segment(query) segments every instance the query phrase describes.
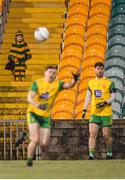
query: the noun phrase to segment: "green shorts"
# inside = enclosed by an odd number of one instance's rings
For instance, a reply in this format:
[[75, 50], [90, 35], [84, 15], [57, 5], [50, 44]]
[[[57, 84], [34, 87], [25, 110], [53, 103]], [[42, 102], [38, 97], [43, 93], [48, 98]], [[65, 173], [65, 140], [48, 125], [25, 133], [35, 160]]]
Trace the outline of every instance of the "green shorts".
[[104, 127], [110, 127], [112, 124], [112, 116], [100, 116], [92, 114], [90, 119], [89, 122], [90, 123], [94, 123]]
[[51, 126], [51, 121], [49, 117], [43, 117], [31, 112], [30, 112], [28, 113], [27, 114], [27, 118], [28, 124], [38, 123], [39, 124], [41, 128], [50, 128]]

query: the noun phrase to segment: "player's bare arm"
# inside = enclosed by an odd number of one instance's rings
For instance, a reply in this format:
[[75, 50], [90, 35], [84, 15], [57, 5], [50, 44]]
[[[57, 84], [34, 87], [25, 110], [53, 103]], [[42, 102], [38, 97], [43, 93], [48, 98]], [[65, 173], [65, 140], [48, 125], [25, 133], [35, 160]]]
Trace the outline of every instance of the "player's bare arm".
[[71, 81], [67, 82], [66, 81], [63, 85], [63, 89], [68, 89], [73, 87], [78, 80], [79, 78], [79, 76], [81, 74], [77, 73], [77, 74], [72, 73], [73, 77], [73, 79]]
[[39, 106], [40, 105], [36, 102], [35, 102], [34, 98], [36, 94], [36, 92], [34, 91], [29, 91], [28, 96], [27, 98], [29, 103], [38, 108]]
[[84, 104], [82, 117], [83, 121], [86, 115], [86, 112], [88, 108], [88, 106], [91, 100], [91, 91], [89, 90], [87, 90], [87, 92]]
[[106, 99], [107, 104], [111, 104], [115, 99], [116, 97], [116, 93], [111, 93], [111, 97], [107, 100]]
[[103, 102], [101, 102], [97, 104], [96, 105], [97, 108], [103, 108], [105, 106], [110, 104], [114, 101], [116, 97], [116, 93], [114, 91], [112, 94], [111, 92], [111, 97], [105, 101]]
[[67, 89], [72, 88], [75, 84], [75, 80], [73, 79], [69, 82], [65, 82], [63, 85], [63, 89]]
[[49, 107], [48, 106], [47, 104], [38, 104], [34, 99], [34, 98], [36, 94], [37, 93], [33, 91], [29, 91], [28, 96], [28, 102], [34, 106], [40, 109], [45, 110]]

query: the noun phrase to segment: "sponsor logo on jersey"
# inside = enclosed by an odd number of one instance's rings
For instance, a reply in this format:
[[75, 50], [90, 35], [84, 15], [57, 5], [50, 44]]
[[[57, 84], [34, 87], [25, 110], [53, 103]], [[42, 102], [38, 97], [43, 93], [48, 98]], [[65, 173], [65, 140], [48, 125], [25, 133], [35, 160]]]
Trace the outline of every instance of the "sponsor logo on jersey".
[[100, 98], [98, 97], [102, 97], [102, 91], [100, 90], [96, 90], [94, 91], [95, 97]]

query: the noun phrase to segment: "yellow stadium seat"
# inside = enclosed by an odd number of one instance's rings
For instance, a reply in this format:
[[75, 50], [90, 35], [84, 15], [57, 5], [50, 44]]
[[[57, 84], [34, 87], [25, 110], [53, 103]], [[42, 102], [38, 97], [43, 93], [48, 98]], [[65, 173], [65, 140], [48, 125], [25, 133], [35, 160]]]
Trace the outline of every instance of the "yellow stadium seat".
[[72, 73], [66, 69], [66, 71], [64, 68], [63, 71], [62, 69], [60, 73], [60, 70], [58, 74], [58, 79], [61, 80], [65, 81], [63, 82], [70, 81], [72, 78]]
[[98, 56], [94, 55], [96, 56], [92, 56], [88, 58], [84, 59], [84, 61], [82, 63], [82, 67], [85, 68], [83, 67], [89, 65], [87, 66], [92, 65], [94, 66], [95, 63], [100, 61], [101, 62], [105, 61], [104, 60], [101, 56], [97, 55]]
[[64, 90], [60, 92], [56, 98], [55, 102], [54, 103], [55, 105], [58, 101], [62, 100], [61, 101], [65, 99], [66, 99], [73, 103], [75, 102], [76, 94], [75, 90], [71, 89], [72, 90]]
[[111, 7], [112, 3], [112, 0], [104, 0], [106, 1], [102, 0], [91, 0], [91, 6], [93, 6], [101, 3], [104, 4], [105, 4]]
[[85, 90], [88, 86], [88, 83], [89, 79], [80, 79], [79, 87], [78, 88], [80, 93], [84, 88]]
[[82, 14], [87, 17], [88, 17], [88, 12], [89, 8], [85, 5], [81, 3], [82, 4], [79, 3], [74, 5], [73, 5], [69, 8], [68, 12], [68, 16], [69, 18], [71, 14], [72, 16], [74, 13], [77, 14], [75, 13]]
[[71, 72], [75, 74], [78, 72], [79, 69], [80, 68], [73, 65], [69, 65], [65, 67], [59, 69], [60, 73], [63, 72], [68, 71], [66, 72]]
[[86, 46], [90, 46], [89, 45], [98, 43], [104, 46], [108, 45], [107, 44], [107, 39], [102, 35], [99, 34], [91, 36], [86, 39]]
[[82, 68], [83, 70], [87, 67], [93, 66], [94, 68], [95, 63], [98, 62], [103, 62], [103, 59], [100, 58], [100, 59], [97, 57], [92, 57], [88, 59], [87, 59], [82, 62]]
[[[94, 43], [96, 44], [87, 45], [86, 47], [86, 51], [89, 49], [97, 49], [101, 51], [104, 51], [105, 53], [106, 48], [107, 47], [99, 43]], [[101, 40], [100, 39], [100, 41], [101, 41]]]
[[91, 15], [90, 14], [89, 18], [93, 18], [99, 16], [105, 17], [106, 20], [107, 18], [108, 23], [110, 18], [107, 14], [106, 14], [102, 12], [97, 13], [99, 12], [96, 13]]
[[89, 67], [85, 69], [81, 72], [81, 78], [91, 77], [90, 76], [92, 77], [93, 76], [95, 76], [95, 70], [93, 66], [91, 67]]
[[87, 89], [84, 89], [78, 94], [77, 99], [78, 104], [79, 103], [84, 101], [86, 96]]
[[64, 58], [66, 58], [72, 56], [80, 58], [82, 57], [82, 51], [78, 50], [79, 49], [70, 48], [70, 45], [68, 49], [68, 46], [65, 50], [65, 47], [61, 55], [62, 60]]
[[61, 101], [60, 101], [57, 103], [55, 103], [53, 108], [52, 112], [55, 113], [62, 111], [66, 111], [70, 113], [73, 113], [74, 108], [74, 104], [72, 102], [63, 100]]
[[107, 37], [107, 27], [103, 25], [98, 24], [100, 25], [97, 24], [95, 25], [94, 25], [88, 28], [87, 31], [86, 35], [87, 37], [88, 38], [93, 35], [100, 34], [98, 35], [103, 35], [106, 39]]
[[75, 44], [78, 45], [83, 48], [84, 46], [84, 38], [80, 35], [69, 35], [71, 36], [67, 36], [65, 39], [64, 43], [64, 47]]
[[[79, 51], [83, 52], [83, 47], [79, 46], [79, 44], [70, 44], [66, 46], [64, 46], [63, 50], [66, 50], [69, 49], [67, 50], [71, 49], [75, 49]], [[72, 33], [72, 35], [73, 35], [73, 34]]]
[[96, 48], [101, 50], [105, 52], [106, 48], [106, 45], [104, 45], [100, 43], [94, 43], [92, 44], [86, 45], [86, 50], [90, 48]]
[[92, 7], [91, 6], [90, 15], [90, 16], [94, 14], [101, 13], [103, 13], [107, 15], [108, 16], [110, 16], [110, 11], [111, 9], [108, 5], [104, 4], [98, 4], [100, 5], [96, 5]]
[[[85, 99], [84, 99], [79, 103], [77, 103], [75, 110], [76, 113], [82, 111], [83, 113], [83, 108]], [[89, 104], [87, 112], [89, 111], [90, 114], [90, 110], [91, 104]]]
[[67, 67], [73, 67], [77, 69], [81, 68], [80, 67], [80, 63], [81, 64], [79, 60], [78, 58], [78, 60], [75, 58], [76, 61], [74, 61], [74, 60], [70, 58], [65, 58], [67, 59], [60, 60], [59, 67], [61, 69]]
[[81, 116], [79, 116], [80, 119], [82, 116], [83, 108], [84, 104], [84, 100], [79, 103], [77, 105], [75, 109], [76, 118], [78, 118], [78, 114], [80, 113]]
[[89, 48], [85, 51], [84, 56], [84, 60], [91, 58], [92, 56], [95, 57], [96, 57], [103, 60], [105, 56], [105, 52], [103, 51], [101, 50], [103, 49], [97, 48], [99, 49], [94, 48], [96, 49], [90, 48]]
[[[88, 87], [88, 83], [94, 76], [91, 76], [91, 77], [86, 77], [86, 78], [83, 78], [81, 77], [81, 79], [80, 79], [80, 84], [82, 84], [84, 82], [85, 85], [84, 85], [84, 90], [85, 88]], [[79, 91], [81, 91], [82, 90], [82, 87], [80, 88], [80, 86], [79, 86]], [[81, 89], [81, 90], [80, 90]]]
[[65, 37], [71, 34], [81, 34], [79, 35], [83, 36], [84, 39], [85, 28], [83, 26], [79, 25], [71, 25], [73, 26], [68, 26], [66, 29], [65, 33]]
[[[65, 63], [72, 62], [73, 64], [77, 61], [80, 65], [81, 64], [82, 58], [77, 57], [73, 56], [69, 56], [71, 57], [62, 58], [60, 61], [60, 62], [62, 65], [62, 67]], [[63, 61], [64, 61], [64, 62], [63, 63]]]
[[[71, 95], [68, 99], [68, 97], [60, 98], [61, 99], [57, 98], [56, 99], [54, 103], [54, 107], [55, 106], [58, 104], [63, 102], [64, 103], [69, 103], [69, 102], [73, 104], [73, 107], [75, 102], [74, 100], [73, 102], [74, 98], [73, 100]], [[62, 93], [62, 95], [63, 95], [63, 94]]]
[[52, 113], [52, 119], [57, 120], [68, 120], [69, 119], [70, 120], [74, 118], [73, 114], [74, 113], [68, 112], [64, 110], [65, 111], [61, 111], [54, 113]]
[[90, 1], [88, 0], [83, 0], [85, 1], [81, 0], [70, 0], [70, 6], [76, 4], [77, 3], [81, 3], [87, 5], [89, 8]]
[[86, 17], [81, 14], [75, 14], [73, 15], [68, 17], [67, 22], [66, 20], [66, 25], [69, 26], [76, 24], [80, 24], [85, 26], [86, 24]]
[[[108, 19], [105, 17], [107, 16], [105, 16], [101, 14], [102, 15], [92, 16], [90, 17], [88, 21], [88, 27], [92, 26], [96, 24], [102, 24], [108, 27]], [[102, 21], [102, 19], [103, 19], [103, 20]]]

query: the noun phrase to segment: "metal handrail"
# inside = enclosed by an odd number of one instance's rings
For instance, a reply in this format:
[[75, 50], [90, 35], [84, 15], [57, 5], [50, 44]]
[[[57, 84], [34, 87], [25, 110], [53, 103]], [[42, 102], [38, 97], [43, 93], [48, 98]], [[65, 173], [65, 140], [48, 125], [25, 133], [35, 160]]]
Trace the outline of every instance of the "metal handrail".
[[[9, 158], [10, 160], [14, 159], [16, 160], [20, 159], [20, 149], [15, 147], [15, 142], [14, 144], [13, 139], [17, 140], [19, 137], [21, 132], [25, 130], [26, 124], [26, 120], [0, 120], [1, 133], [2, 134], [0, 139], [2, 139], [3, 149], [1, 149], [1, 152], [3, 152], [2, 160], [3, 159], [5, 160]], [[26, 150], [24, 142], [21, 147], [22, 155], [22, 159], [25, 159]], [[14, 127], [14, 132], [13, 130]], [[9, 138], [9, 142], [8, 140]], [[15, 153], [16, 151], [16, 154]], [[15, 157], [16, 156], [16, 159]]]

